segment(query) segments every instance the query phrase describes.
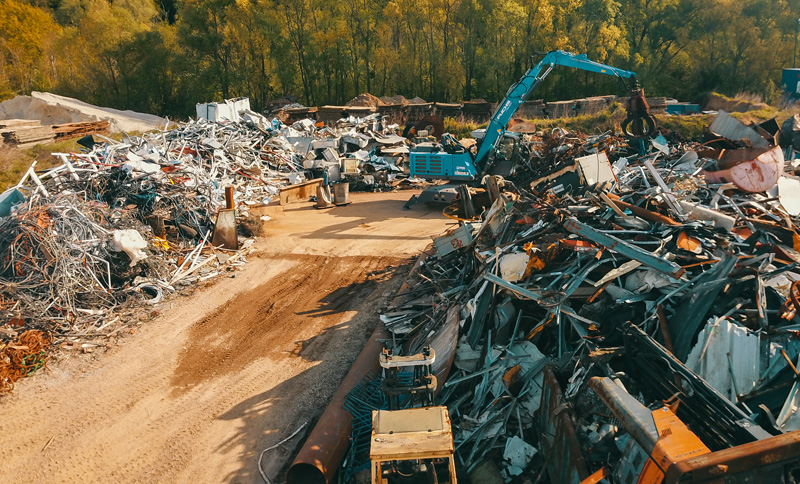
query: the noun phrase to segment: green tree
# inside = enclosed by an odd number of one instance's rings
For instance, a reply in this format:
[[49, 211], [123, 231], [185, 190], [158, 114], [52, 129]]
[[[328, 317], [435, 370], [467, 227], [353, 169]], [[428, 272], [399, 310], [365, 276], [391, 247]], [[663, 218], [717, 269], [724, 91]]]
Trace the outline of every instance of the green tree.
[[0, 0], [0, 61], [3, 67], [0, 77], [0, 90], [5, 91], [7, 96], [11, 92], [26, 93], [32, 90], [49, 90], [53, 80], [53, 64], [52, 66], [54, 39], [60, 34], [60, 29], [51, 16], [42, 9], [12, 0]]

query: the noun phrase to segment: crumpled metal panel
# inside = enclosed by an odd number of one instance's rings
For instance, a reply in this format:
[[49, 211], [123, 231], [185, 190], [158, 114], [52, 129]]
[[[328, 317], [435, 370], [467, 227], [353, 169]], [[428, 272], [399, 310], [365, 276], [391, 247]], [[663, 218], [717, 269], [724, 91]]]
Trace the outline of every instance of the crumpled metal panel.
[[755, 388], [761, 374], [760, 361], [761, 348], [759, 335], [727, 320], [717, 321], [712, 319], [698, 336], [698, 341], [687, 357], [686, 366], [700, 375], [708, 383], [734, 403], [740, 395], [745, 395]]
[[575, 434], [575, 430], [572, 420], [573, 410], [566, 402], [560, 385], [551, 367], [547, 366], [544, 370], [544, 381], [541, 410], [538, 421], [541, 437], [540, 444], [543, 454], [548, 456], [546, 466], [550, 482], [568, 484], [579, 483], [590, 475], [586, 467], [580, 445]]

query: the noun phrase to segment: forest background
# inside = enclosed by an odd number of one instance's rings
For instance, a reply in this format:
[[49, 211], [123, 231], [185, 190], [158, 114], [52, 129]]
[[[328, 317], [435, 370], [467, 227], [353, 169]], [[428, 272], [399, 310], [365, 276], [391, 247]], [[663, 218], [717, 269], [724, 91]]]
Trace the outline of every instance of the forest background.
[[[195, 103], [247, 95], [255, 109], [263, 109], [268, 101], [290, 93], [305, 105], [342, 104], [359, 94], [419, 96], [429, 101], [454, 102], [479, 98], [497, 102], [530, 65], [533, 53], [558, 49], [587, 54], [590, 59], [637, 72], [648, 94], [693, 100], [710, 91], [733, 95], [743, 92], [754, 93], [771, 103], [779, 100], [781, 70], [794, 64], [800, 0], [110, 0], [0, 0], [0, 100], [37, 90], [70, 96], [98, 105], [182, 117], [193, 115]], [[623, 92], [616, 79], [564, 68], [555, 71], [534, 97], [550, 101]]]

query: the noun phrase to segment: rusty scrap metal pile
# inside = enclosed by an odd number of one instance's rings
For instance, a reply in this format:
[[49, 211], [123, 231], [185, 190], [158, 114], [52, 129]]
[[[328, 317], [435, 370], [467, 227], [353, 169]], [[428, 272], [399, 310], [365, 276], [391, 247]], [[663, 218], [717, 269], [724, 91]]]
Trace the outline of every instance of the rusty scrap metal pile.
[[447, 405], [453, 424], [456, 461], [470, 482], [579, 482], [593, 475], [591, 482], [636, 482], [639, 476], [674, 479], [681, 475], [753, 478], [760, 482], [785, 482], [782, 460], [796, 457], [800, 416], [800, 252], [800, 180], [793, 175], [797, 164], [791, 143], [800, 132], [800, 118], [787, 121], [780, 137], [774, 121], [751, 128], [721, 111], [701, 143], [658, 138], [641, 150], [610, 134], [592, 137], [555, 129], [532, 144], [531, 166], [499, 192], [474, 195], [471, 202], [484, 216], [435, 241], [437, 252], [418, 264], [406, 290], [383, 316], [395, 353], [413, 354], [430, 345], [439, 359], [455, 358], [451, 371], [438, 374], [437, 404]]

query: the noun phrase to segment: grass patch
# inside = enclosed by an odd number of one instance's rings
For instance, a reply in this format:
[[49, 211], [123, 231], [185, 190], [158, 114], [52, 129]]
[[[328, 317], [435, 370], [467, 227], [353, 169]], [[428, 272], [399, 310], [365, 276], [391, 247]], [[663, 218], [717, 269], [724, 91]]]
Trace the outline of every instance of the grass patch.
[[480, 124], [465, 122], [460, 122], [450, 117], [444, 118], [444, 130], [452, 135], [457, 139], [470, 138], [472, 137], [471, 132], [477, 129], [488, 127], [488, 123]]
[[60, 160], [50, 154], [54, 152], [79, 152], [79, 146], [76, 142], [78, 138], [68, 140], [38, 145], [22, 150], [7, 146], [0, 146], [0, 193], [12, 186], [16, 185], [34, 160], [38, 160], [37, 171], [51, 168], [60, 164]]
[[695, 115], [684, 115], [680, 116], [668, 115], [656, 115], [658, 126], [665, 129], [670, 132], [675, 132], [683, 139], [699, 140], [703, 133], [704, 128], [708, 127], [713, 121], [716, 115], [693, 114]]
[[558, 127], [590, 134], [601, 134], [609, 130], [619, 131], [622, 122], [626, 116], [626, 112], [620, 103], [614, 103], [599, 113], [591, 115], [581, 115], [573, 117], [549, 119], [534, 119], [529, 121], [536, 125], [538, 129], [552, 129]]

